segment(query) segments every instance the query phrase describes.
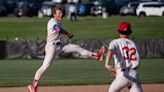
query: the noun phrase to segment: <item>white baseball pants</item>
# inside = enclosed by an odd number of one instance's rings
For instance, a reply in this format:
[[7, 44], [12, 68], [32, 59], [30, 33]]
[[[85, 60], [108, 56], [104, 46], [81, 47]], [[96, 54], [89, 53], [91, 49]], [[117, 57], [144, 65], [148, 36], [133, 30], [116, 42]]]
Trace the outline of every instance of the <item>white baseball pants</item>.
[[61, 50], [65, 52], [74, 52], [78, 53], [83, 57], [90, 57], [92, 56], [92, 52], [89, 51], [80, 47], [79, 45], [72, 44], [68, 44], [63, 46], [57, 45], [54, 43], [47, 43], [45, 47], [45, 57], [43, 63], [40, 68], [39, 68], [35, 74], [35, 75], [34, 79], [37, 80], [39, 80], [42, 75], [45, 71], [52, 63], [54, 57], [56, 53], [60, 53], [61, 51]]
[[123, 88], [128, 87], [130, 91], [131, 92], [143, 92], [142, 89], [140, 80], [138, 74], [137, 75], [137, 70], [131, 69], [130, 70], [126, 69], [124, 71], [120, 69], [117, 69], [116, 72], [117, 73], [116, 76], [109, 89], [108, 92], [120, 92]]

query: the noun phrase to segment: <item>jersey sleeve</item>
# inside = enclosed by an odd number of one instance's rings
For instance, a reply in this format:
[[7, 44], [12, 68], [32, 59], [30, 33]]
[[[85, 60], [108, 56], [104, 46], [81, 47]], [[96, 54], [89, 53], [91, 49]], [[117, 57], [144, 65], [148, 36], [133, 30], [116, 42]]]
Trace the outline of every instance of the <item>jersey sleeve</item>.
[[52, 30], [56, 32], [57, 33], [61, 32], [60, 31], [60, 26], [55, 20], [54, 22], [51, 18], [51, 20], [49, 20], [47, 27], [48, 30]]
[[61, 29], [60, 28], [57, 24], [54, 24], [53, 26], [53, 30], [57, 33], [59, 33]]
[[116, 49], [114, 42], [115, 41], [111, 41], [109, 45], [108, 49], [110, 49], [114, 51], [115, 51], [115, 47]]

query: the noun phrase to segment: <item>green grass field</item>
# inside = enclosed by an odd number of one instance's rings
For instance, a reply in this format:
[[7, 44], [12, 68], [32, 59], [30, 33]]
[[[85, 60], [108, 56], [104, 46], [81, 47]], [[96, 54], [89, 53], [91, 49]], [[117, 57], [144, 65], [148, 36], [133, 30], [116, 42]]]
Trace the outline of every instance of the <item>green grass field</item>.
[[[40, 85], [44, 86], [51, 85], [73, 85], [92, 84], [110, 84], [113, 79], [109, 73], [104, 69], [103, 62], [97, 62], [96, 60], [90, 59], [58, 59], [48, 70], [42, 78], [39, 84]], [[20, 86], [25, 86], [32, 82], [34, 75], [35, 72], [39, 67], [42, 63], [42, 60], [23, 60], [16, 59], [14, 60], [0, 60], [0, 87]], [[163, 71], [164, 59], [141, 59], [141, 66], [139, 70], [142, 83], [164, 83], [164, 75]]]
[[[143, 18], [129, 16], [125, 17], [117, 16], [112, 16], [105, 19], [100, 18], [102, 17], [87, 17], [86, 20], [80, 20], [76, 22], [72, 22], [64, 18], [62, 24], [63, 22], [63, 28], [74, 33], [74, 39], [105, 39], [115, 38], [118, 36], [117, 33], [116, 28], [120, 21], [124, 20], [129, 21], [132, 25], [134, 33], [131, 36], [136, 39], [151, 38], [164, 38], [164, 17], [147, 17]], [[110, 83], [113, 79], [109, 73], [105, 70], [103, 66], [103, 62], [97, 62], [92, 59], [59, 59], [51, 66], [42, 78], [39, 85], [70, 85], [93, 84], [106, 84]], [[13, 17], [0, 17], [0, 40], [12, 40], [17, 37], [24, 39], [46, 39], [46, 26], [49, 19], [48, 17], [42, 18], [38, 18], [34, 17], [30, 18], [26, 17], [19, 18]], [[35, 72], [39, 67], [42, 63], [42, 60], [26, 60], [18, 59], [10, 60], [6, 59], [4, 60], [0, 60], [0, 87], [21, 86], [25, 86], [32, 82]], [[164, 59], [142, 59], [141, 61], [140, 76], [143, 83], [164, 83], [164, 75], [163, 71]]]
[[[117, 36], [116, 28], [119, 23], [119, 22], [124, 20], [128, 21], [132, 24], [133, 30], [134, 31], [132, 35], [132, 37], [137, 38], [135, 39], [150, 38], [163, 38], [164, 32], [164, 25], [163, 27], [164, 21], [164, 17], [145, 17], [143, 18], [132, 16], [123, 17], [119, 16], [113, 16], [106, 18], [108, 19], [103, 19], [100, 17], [90, 17], [90, 16], [85, 19], [87, 20], [80, 20], [76, 22], [71, 22], [71, 21], [64, 18], [62, 24], [63, 24], [63, 28], [74, 33], [74, 38], [72, 39], [105, 39], [116, 38]], [[30, 18], [26, 17], [19, 18], [13, 17], [1, 17], [0, 20], [0, 40], [4, 40], [8, 39], [11, 40], [17, 37], [25, 39], [45, 39], [46, 37], [46, 28], [47, 22], [49, 19], [48, 17], [42, 18], [38, 18], [34, 17]]]

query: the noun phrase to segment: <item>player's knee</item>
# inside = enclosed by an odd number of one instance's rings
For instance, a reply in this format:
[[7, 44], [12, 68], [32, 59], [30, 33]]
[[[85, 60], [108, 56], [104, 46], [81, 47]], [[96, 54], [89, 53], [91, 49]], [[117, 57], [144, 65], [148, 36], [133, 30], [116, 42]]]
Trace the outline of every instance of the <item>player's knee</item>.
[[76, 44], [68, 44], [69, 47], [75, 48], [79, 48], [80, 46]]

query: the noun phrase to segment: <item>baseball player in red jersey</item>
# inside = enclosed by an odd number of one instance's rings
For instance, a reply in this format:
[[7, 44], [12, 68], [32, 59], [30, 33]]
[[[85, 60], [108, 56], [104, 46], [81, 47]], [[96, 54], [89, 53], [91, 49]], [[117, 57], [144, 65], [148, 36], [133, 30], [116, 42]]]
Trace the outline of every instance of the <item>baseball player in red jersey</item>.
[[[130, 91], [131, 92], [142, 92], [142, 89], [140, 80], [138, 75], [137, 70], [139, 68], [140, 62], [140, 57], [135, 44], [133, 41], [128, 38], [128, 37], [131, 33], [132, 32], [130, 23], [124, 21], [119, 24], [117, 29], [119, 33], [119, 37], [121, 37], [110, 42], [108, 49], [108, 50], [105, 62], [105, 67], [108, 71], [112, 73], [113, 76], [115, 76], [115, 78], [110, 87], [108, 91], [109, 92], [120, 92], [123, 88], [128, 87]], [[110, 61], [112, 57], [112, 54], [114, 57], [114, 62], [115, 66], [112, 66], [110, 63]]]
[[[60, 48], [60, 42], [61, 34], [65, 34], [66, 35], [71, 39], [73, 36], [74, 35], [70, 32], [65, 31], [61, 26], [61, 21], [60, 23], [62, 16], [62, 9], [60, 5], [56, 4], [54, 8], [53, 9], [53, 18], [52, 18], [48, 21], [47, 28], [47, 42], [45, 48], [45, 57], [43, 63], [40, 68], [36, 71], [34, 79], [32, 84], [28, 85], [28, 88], [30, 92], [37, 92], [37, 86], [38, 82], [45, 71], [52, 63], [54, 56], [58, 48]], [[102, 59], [102, 55], [104, 51], [104, 46], [101, 46], [103, 47], [99, 49], [97, 53], [92, 53], [89, 51], [85, 49], [80, 48], [82, 47], [77, 47], [76, 46], [77, 50], [66, 50], [69, 51], [76, 51], [80, 53], [82, 54], [80, 55], [85, 55], [90, 57], [95, 58], [98, 60]], [[64, 51], [64, 49], [68, 49], [70, 48], [70, 44], [69, 47], [64, 46], [63, 49]], [[72, 46], [74, 46], [73, 44]]]

